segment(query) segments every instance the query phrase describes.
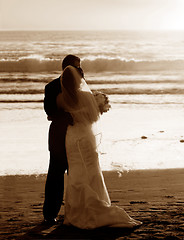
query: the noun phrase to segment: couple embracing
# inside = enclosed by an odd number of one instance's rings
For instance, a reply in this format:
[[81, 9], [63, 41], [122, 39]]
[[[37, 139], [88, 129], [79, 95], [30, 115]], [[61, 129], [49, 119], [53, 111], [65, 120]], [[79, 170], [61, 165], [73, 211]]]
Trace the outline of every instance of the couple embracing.
[[73, 55], [67, 55], [63, 60], [62, 64], [63, 72], [61, 76], [46, 85], [45, 89], [44, 108], [48, 118], [51, 122], [49, 133], [49, 140], [50, 162], [45, 188], [45, 199], [43, 209], [44, 220], [49, 223], [54, 223], [58, 214], [63, 201], [64, 183], [64, 174], [67, 169], [67, 184], [65, 193], [64, 218], [64, 224], [74, 226], [83, 229], [92, 229], [105, 226], [112, 227], [132, 228], [142, 223], [132, 218], [120, 207], [111, 205], [109, 196], [100, 167], [97, 146], [96, 136], [99, 134], [96, 126], [102, 112], [107, 111], [109, 106], [107, 97], [102, 94], [103, 103], [96, 100], [85, 81], [83, 72], [80, 66], [80, 58]]

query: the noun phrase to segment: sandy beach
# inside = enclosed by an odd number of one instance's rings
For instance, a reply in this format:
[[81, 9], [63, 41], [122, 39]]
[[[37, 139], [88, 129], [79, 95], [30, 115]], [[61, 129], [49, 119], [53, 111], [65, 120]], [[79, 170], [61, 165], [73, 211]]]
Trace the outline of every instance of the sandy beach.
[[183, 211], [184, 203], [183, 179], [184, 173], [184, 169], [168, 169], [164, 170], [139, 170], [124, 172], [120, 178], [116, 171], [104, 171], [103, 173], [112, 203], [122, 207], [134, 218], [143, 222], [141, 227], [129, 232], [124, 230], [117, 230], [99, 229], [95, 231], [87, 231], [66, 227], [62, 225], [64, 210], [63, 205], [59, 215], [59, 224], [45, 232], [39, 235], [34, 235], [34, 230], [42, 221], [42, 207], [44, 199], [44, 188], [46, 175], [34, 175], [0, 176], [0, 200], [1, 204], [0, 231], [2, 239], [91, 239], [178, 239], [184, 239], [184, 215]]
[[0, 233], [3, 239], [73, 239], [179, 239], [184, 239], [184, 215], [183, 211], [184, 203], [183, 178], [184, 174], [183, 161], [184, 151], [182, 139], [182, 134], [184, 114], [180, 107], [174, 106], [151, 107], [147, 106], [113, 105], [111, 111], [103, 115], [101, 121], [103, 134], [100, 149], [100, 162], [112, 203], [122, 207], [134, 218], [143, 222], [141, 227], [130, 232], [126, 230], [99, 229], [94, 231], [83, 231], [73, 228], [69, 228], [62, 225], [64, 210], [63, 206], [59, 215], [59, 225], [39, 234], [35, 227], [39, 226], [43, 220], [42, 209], [44, 198], [44, 191], [48, 160], [47, 138], [49, 123], [46, 118], [41, 103], [36, 109], [31, 106], [13, 109], [11, 103], [8, 109], [2, 106], [0, 148], [1, 164], [1, 170], [0, 183], [0, 200], [1, 204]]

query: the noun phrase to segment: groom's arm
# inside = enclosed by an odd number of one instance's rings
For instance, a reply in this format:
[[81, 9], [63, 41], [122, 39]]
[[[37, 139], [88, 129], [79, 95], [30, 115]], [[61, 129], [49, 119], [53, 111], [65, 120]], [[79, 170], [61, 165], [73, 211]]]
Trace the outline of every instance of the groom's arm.
[[52, 117], [57, 115], [57, 108], [56, 101], [56, 97], [52, 88], [52, 85], [51, 84], [47, 84], [45, 87], [45, 91], [44, 104], [44, 109], [46, 113], [48, 116], [52, 116]]
[[44, 109], [48, 117], [48, 120], [51, 121], [60, 117], [64, 117], [71, 126], [73, 124], [73, 120], [70, 114], [66, 112], [62, 109], [58, 109], [56, 102], [57, 94], [58, 96], [59, 92], [59, 88], [58, 90], [58, 95], [57, 93], [54, 88], [56, 87], [52, 85], [54, 84], [52, 83], [50, 83], [45, 86]]

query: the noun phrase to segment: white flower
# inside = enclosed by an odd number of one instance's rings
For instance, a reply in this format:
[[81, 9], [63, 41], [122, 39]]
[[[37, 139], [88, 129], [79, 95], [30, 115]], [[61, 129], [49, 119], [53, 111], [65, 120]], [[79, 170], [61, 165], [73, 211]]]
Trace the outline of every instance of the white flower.
[[109, 104], [109, 100], [107, 96], [105, 95], [107, 94], [105, 94], [97, 91], [93, 93], [96, 101], [99, 108], [99, 110], [101, 114], [108, 111], [110, 109], [111, 105]]

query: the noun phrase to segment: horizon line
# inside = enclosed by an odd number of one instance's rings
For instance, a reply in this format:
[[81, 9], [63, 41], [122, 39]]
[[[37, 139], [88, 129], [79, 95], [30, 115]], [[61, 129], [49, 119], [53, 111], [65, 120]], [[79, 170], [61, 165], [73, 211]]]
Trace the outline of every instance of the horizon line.
[[180, 32], [184, 31], [184, 29], [0, 29], [1, 32], [18, 31], [25, 31], [29, 32], [34, 31], [64, 31], [69, 32], [73, 31], [80, 32], [78, 31], [88, 32], [92, 32], [97, 31], [95, 32], [106, 31], [131, 31], [129, 32], [134, 31], [134, 32], [137, 31], [144, 31], [155, 32], [159, 32], [164, 31], [162, 32], [167, 32], [171, 31]]

